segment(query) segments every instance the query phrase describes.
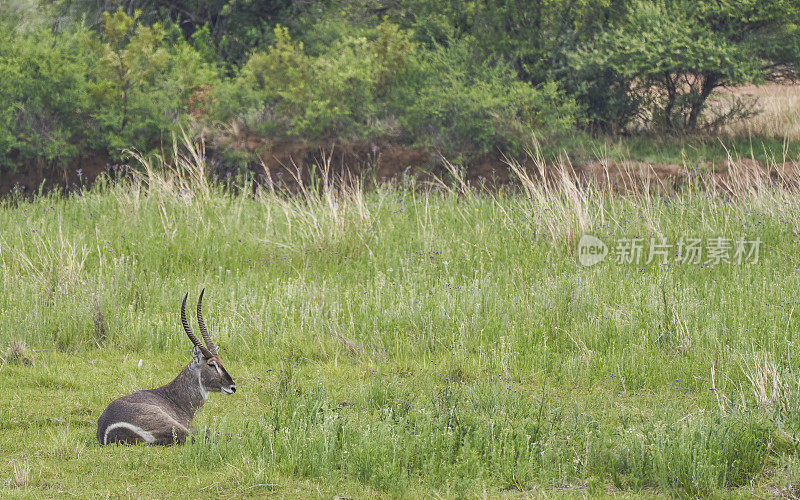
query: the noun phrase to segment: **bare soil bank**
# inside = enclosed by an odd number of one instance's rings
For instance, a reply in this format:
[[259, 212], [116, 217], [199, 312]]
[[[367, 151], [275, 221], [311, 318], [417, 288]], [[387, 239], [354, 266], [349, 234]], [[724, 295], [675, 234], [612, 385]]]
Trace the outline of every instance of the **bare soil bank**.
[[64, 190], [68, 191], [82, 188], [92, 185], [99, 175], [110, 170], [114, 167], [109, 156], [104, 153], [91, 153], [68, 167], [24, 165], [19, 167], [16, 172], [0, 171], [0, 196], [4, 196], [15, 191], [25, 196], [30, 196], [42, 192], [49, 192], [55, 190]]
[[[367, 183], [400, 181], [410, 176], [423, 181], [447, 175], [442, 156], [434, 150], [395, 145], [289, 142], [262, 149], [259, 162], [252, 162], [251, 173], [258, 180], [285, 186], [295, 185], [297, 174], [306, 185], [327, 164], [335, 178], [362, 177]], [[724, 188], [734, 183], [778, 183], [794, 187], [800, 185], [797, 163], [789, 163], [766, 166], [756, 160], [745, 158], [733, 162], [707, 163], [695, 165], [657, 164], [633, 161], [620, 162], [603, 159], [564, 165], [565, 170], [580, 182], [594, 182], [622, 192], [649, 187], [666, 193], [679, 189], [695, 179], [702, 177]], [[119, 167], [105, 153], [92, 153], [74, 165], [65, 168], [24, 166], [14, 173], [4, 172], [0, 175], [0, 196], [16, 191], [27, 196], [56, 189], [69, 191], [90, 186], [100, 174], [107, 172], [113, 176], [118, 173]], [[460, 167], [469, 185], [492, 188], [511, 182], [510, 170], [503, 156], [484, 156]], [[213, 171], [214, 162], [210, 162], [211, 174], [221, 178], [235, 174], [227, 171]], [[520, 162], [523, 167], [535, 172], [539, 171], [529, 158]], [[554, 176], [558, 169], [546, 168], [545, 177]]]

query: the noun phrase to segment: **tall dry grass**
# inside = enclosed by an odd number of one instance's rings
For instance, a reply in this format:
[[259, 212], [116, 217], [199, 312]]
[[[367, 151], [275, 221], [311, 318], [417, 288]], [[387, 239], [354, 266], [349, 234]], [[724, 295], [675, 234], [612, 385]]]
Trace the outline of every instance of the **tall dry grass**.
[[800, 84], [767, 84], [758, 86], [752, 85], [741, 86], [723, 90], [711, 105], [718, 107], [725, 106], [731, 96], [742, 99], [747, 105], [751, 106], [755, 114], [745, 119], [731, 122], [721, 128], [721, 132], [731, 136], [741, 135], [748, 136], [753, 136], [757, 135], [785, 139], [792, 141], [800, 140]]
[[240, 216], [248, 203], [259, 205], [265, 228], [279, 226], [284, 228], [280, 238], [265, 237], [265, 241], [286, 247], [286, 240], [295, 241], [299, 245], [327, 241], [337, 241], [343, 238], [357, 238], [371, 226], [372, 211], [379, 209], [386, 193], [379, 188], [373, 196], [379, 201], [374, 207], [366, 201], [364, 184], [360, 178], [346, 174], [333, 173], [332, 152], [321, 151], [317, 162], [310, 167], [310, 183], [302, 178], [302, 166], [293, 163], [289, 171], [291, 179], [290, 192], [276, 189], [268, 169], [264, 166], [265, 183], [252, 186], [237, 186], [231, 191], [211, 180], [202, 139], [193, 139], [183, 130], [179, 138], [174, 137], [171, 151], [167, 154], [147, 156], [134, 151], [127, 151], [140, 166], [124, 184], [112, 190], [121, 210], [137, 213], [142, 205], [153, 203], [158, 204], [158, 210], [165, 235], [171, 237], [177, 230], [174, 208], [176, 203], [194, 212], [200, 223], [205, 223], [210, 216], [203, 208], [227, 199], [218, 209], [229, 211], [232, 207]]
[[[266, 206], [273, 207], [283, 213], [288, 224], [288, 232], [301, 232], [306, 238], [319, 239], [346, 233], [350, 230], [355, 230], [354, 234], [359, 234], [370, 225], [372, 218], [372, 208], [367, 205], [362, 179], [348, 174], [338, 176], [333, 173], [332, 152], [321, 151], [319, 161], [312, 167], [311, 184], [304, 182], [301, 173], [301, 166], [293, 163], [294, 170], [289, 170], [295, 184], [296, 193], [292, 196], [277, 192], [271, 179], [269, 169], [262, 164], [268, 182], [266, 186], [262, 185], [256, 186], [255, 199]], [[383, 199], [378, 190], [379, 200]]]
[[187, 200], [193, 199], [208, 200], [211, 193], [204, 141], [191, 138], [185, 131], [181, 130], [180, 142], [177, 136], [173, 136], [171, 154], [159, 154], [149, 157], [137, 151], [127, 150], [128, 154], [139, 163], [142, 169], [133, 171], [134, 181], [131, 202], [135, 205], [134, 200], [138, 200], [143, 186], [150, 196], [162, 195], [167, 196], [175, 196]]
[[526, 151], [535, 169], [527, 170], [516, 160], [506, 157], [505, 161], [510, 170], [516, 177], [525, 193], [534, 222], [541, 232], [545, 232], [554, 241], [563, 241], [570, 246], [592, 227], [605, 222], [607, 190], [595, 184], [580, 185], [568, 158], [563, 155], [555, 164], [548, 165], [537, 147]]

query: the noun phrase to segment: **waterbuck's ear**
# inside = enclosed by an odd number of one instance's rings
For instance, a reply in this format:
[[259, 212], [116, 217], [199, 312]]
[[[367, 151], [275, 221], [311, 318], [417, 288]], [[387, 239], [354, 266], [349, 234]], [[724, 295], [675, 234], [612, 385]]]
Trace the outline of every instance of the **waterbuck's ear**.
[[195, 346], [192, 350], [192, 364], [195, 365], [201, 365], [204, 361], [205, 358], [203, 354], [201, 349], [197, 346]]

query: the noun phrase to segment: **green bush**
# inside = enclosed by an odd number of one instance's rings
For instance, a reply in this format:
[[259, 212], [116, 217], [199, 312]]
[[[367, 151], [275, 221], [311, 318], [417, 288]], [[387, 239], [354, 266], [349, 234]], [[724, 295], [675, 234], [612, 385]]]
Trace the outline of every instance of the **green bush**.
[[[123, 11], [116, 2], [100, 4], [79, 0], [16, 0], [0, 6], [4, 24], [0, 38], [0, 168], [21, 164], [65, 166], [87, 150], [104, 150], [116, 157], [122, 149], [156, 150], [181, 127], [216, 132], [214, 144], [226, 158], [249, 157], [247, 152], [221, 150], [243, 131], [272, 142], [295, 138], [303, 140], [386, 141], [436, 148], [451, 157], [501, 153], [518, 154], [530, 137], [580, 136], [574, 128], [627, 133], [639, 129], [689, 132], [742, 116], [749, 110], [732, 96], [728, 108], [707, 106], [708, 99], [718, 87], [795, 77], [799, 58], [800, 4], [795, 2], [651, 0], [551, 1], [532, 4], [523, 0], [411, 0], [404, 2], [377, 2], [370, 0], [311, 2], [170, 2], [131, 1]], [[543, 141], [547, 151], [564, 142]]]
[[545, 2], [531, 2], [527, 0], [407, 0], [387, 8], [387, 12], [392, 20], [414, 31], [414, 39], [429, 49], [441, 46], [448, 47], [455, 43], [468, 44], [470, 56], [476, 65], [495, 62], [505, 63], [513, 70], [519, 80], [537, 86], [553, 81], [580, 105], [579, 119], [582, 125], [592, 129], [612, 129], [620, 123], [626, 124], [637, 110], [632, 109], [626, 86], [629, 81], [610, 70], [601, 68], [580, 69], [571, 56], [579, 46], [591, 46], [598, 35], [628, 11], [631, 0], [603, 0], [599, 1], [549, 0]]
[[102, 16], [103, 32], [99, 36], [82, 29], [61, 34], [41, 29], [22, 31], [9, 27], [0, 30], [0, 146], [0, 168], [13, 170], [22, 165], [64, 167], [81, 155], [98, 150], [118, 155], [123, 148], [153, 149], [181, 125], [190, 125], [192, 110], [200, 120], [207, 103], [203, 95], [219, 80], [216, 68], [178, 34], [159, 25], [145, 26], [121, 11]]
[[517, 150], [533, 134], [546, 135], [555, 131], [562, 131], [574, 124], [577, 108], [573, 101], [563, 95], [553, 82], [536, 87], [518, 80], [512, 68], [505, 64], [488, 64], [474, 61], [467, 42], [422, 51], [410, 40], [410, 35], [387, 21], [359, 36], [346, 36], [321, 55], [313, 57], [307, 54], [302, 43], [294, 42], [285, 28], [277, 27], [275, 31], [276, 44], [265, 51], [252, 54], [236, 79], [220, 87], [215, 97], [215, 115], [221, 122], [237, 120], [256, 133], [277, 136], [353, 139], [378, 138], [432, 146], [451, 154]]
[[734, 105], [729, 112], [703, 118], [708, 98], [716, 88], [794, 77], [800, 56], [800, 46], [797, 42], [800, 19], [800, 5], [796, 2], [759, 2], [751, 0], [733, 0], [722, 2], [700, 2], [681, 0], [640, 1], [633, 3], [628, 13], [576, 53], [575, 66], [585, 73], [612, 72], [626, 82], [622, 85], [642, 124], [669, 131], [693, 131], [703, 126], [717, 126], [739, 115], [744, 108]]
[[406, 61], [414, 47], [395, 26], [384, 24], [377, 28], [370, 38], [363, 36], [352, 36], [341, 39], [324, 54], [314, 57], [307, 55], [302, 44], [292, 40], [286, 28], [277, 26], [274, 33], [276, 43], [264, 52], [256, 52], [251, 55], [236, 79], [221, 86], [215, 96], [215, 116], [222, 121], [238, 120], [251, 129], [262, 134], [313, 138], [330, 137], [357, 139], [376, 134], [374, 122], [380, 117], [381, 100], [396, 78], [404, 74]]
[[234, 68], [241, 66], [252, 51], [262, 49], [274, 41], [271, 37], [275, 24], [280, 23], [296, 28], [303, 28], [320, 17], [329, 2], [301, 2], [290, 0], [172, 0], [168, 2], [152, 0], [103, 1], [87, 0], [29, 0], [50, 6], [56, 13], [58, 19], [71, 20], [95, 26], [99, 25], [103, 15], [115, 11], [122, 5], [128, 13], [140, 11], [140, 22], [149, 25], [157, 23], [178, 26], [183, 37], [191, 39], [200, 32], [217, 63]]
[[520, 152], [520, 146], [534, 134], [541, 136], [563, 131], [574, 124], [578, 109], [574, 102], [559, 91], [557, 84], [550, 82], [537, 87], [519, 80], [511, 67], [502, 63], [475, 62], [471, 54], [470, 41], [466, 40], [446, 47], [439, 47], [421, 55], [403, 85], [398, 87], [392, 103], [393, 109], [413, 142], [426, 144], [450, 153]]
[[203, 96], [218, 80], [218, 70], [176, 32], [157, 23], [149, 26], [137, 22], [138, 12], [131, 16], [119, 10], [112, 14], [106, 13], [101, 18], [103, 28], [100, 35], [89, 40], [89, 45], [96, 63], [92, 68], [91, 96], [96, 105], [95, 118], [106, 133], [107, 146], [113, 151], [129, 148], [148, 150], [156, 147], [181, 125], [187, 125], [192, 105], [200, 116], [207, 106]]
[[63, 166], [85, 150], [96, 146], [96, 134], [91, 117], [92, 104], [89, 93], [88, 69], [91, 63], [82, 50], [78, 36], [53, 36], [47, 31], [19, 32], [9, 26], [0, 26], [0, 99], [0, 168], [15, 169], [21, 162], [41, 167], [55, 165]]

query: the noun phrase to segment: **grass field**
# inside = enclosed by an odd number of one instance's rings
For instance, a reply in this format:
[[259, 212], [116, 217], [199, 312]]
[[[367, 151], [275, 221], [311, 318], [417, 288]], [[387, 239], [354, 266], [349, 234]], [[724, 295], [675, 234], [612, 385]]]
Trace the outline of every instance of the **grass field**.
[[[267, 191], [239, 196], [208, 184], [197, 161], [165, 173], [152, 169], [128, 182], [100, 184], [81, 194], [5, 200], [0, 208], [0, 496], [155, 497], [242, 496], [527, 496], [591, 495], [760, 496], [796, 494], [800, 475], [800, 358], [798, 320], [800, 201], [794, 192], [765, 182], [719, 193], [694, 172], [682, 191], [669, 197], [641, 192], [622, 197], [597, 188], [579, 188], [565, 175], [547, 187], [522, 174], [518, 188], [480, 194], [460, 182], [456, 170], [446, 184], [386, 186], [364, 193], [359, 188], [329, 188], [289, 197]], [[174, 447], [100, 447], [95, 439], [96, 419], [116, 396], [169, 382], [189, 360], [190, 344], [180, 328], [179, 305], [185, 291], [194, 296], [206, 287], [206, 319], [239, 390], [232, 396], [212, 395], [194, 423], [207, 437]], [[760, 243], [760, 252], [739, 262], [682, 262], [675, 254], [681, 239], [700, 238], [704, 245], [718, 237]], [[654, 261], [615, 262], [616, 250], [631, 238], [664, 238], [673, 247]], [[579, 263], [578, 241], [589, 233], [610, 246], [608, 259], [588, 268]]]

